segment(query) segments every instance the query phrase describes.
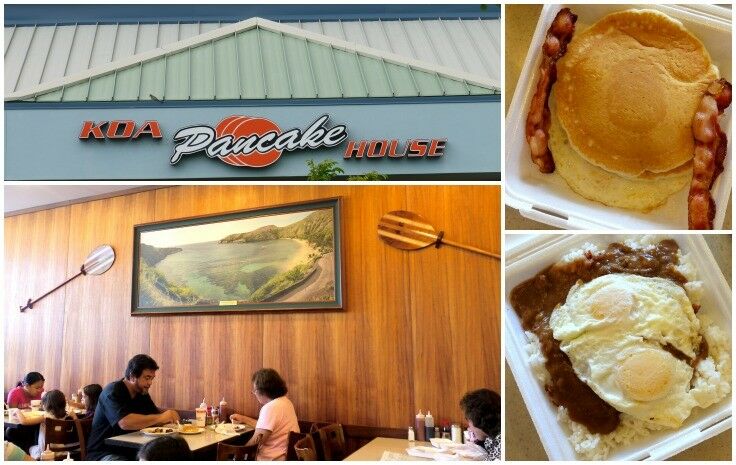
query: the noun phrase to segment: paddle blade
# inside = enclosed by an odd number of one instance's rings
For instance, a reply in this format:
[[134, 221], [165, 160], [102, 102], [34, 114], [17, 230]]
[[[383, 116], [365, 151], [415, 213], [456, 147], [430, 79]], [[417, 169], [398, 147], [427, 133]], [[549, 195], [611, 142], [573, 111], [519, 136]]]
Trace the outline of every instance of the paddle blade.
[[437, 239], [437, 234], [432, 225], [428, 223], [426, 219], [415, 213], [407, 211], [392, 211], [383, 215], [380, 220], [378, 226], [378, 234], [381, 240], [393, 247], [404, 250], [417, 250], [434, 244]]

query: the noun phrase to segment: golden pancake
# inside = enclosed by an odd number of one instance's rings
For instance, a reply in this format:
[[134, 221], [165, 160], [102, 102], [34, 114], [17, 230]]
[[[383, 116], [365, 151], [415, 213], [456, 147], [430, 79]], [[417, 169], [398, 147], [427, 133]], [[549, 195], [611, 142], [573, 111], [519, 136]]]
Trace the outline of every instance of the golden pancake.
[[692, 164], [688, 163], [671, 171], [655, 176], [632, 178], [621, 177], [588, 162], [580, 156], [570, 144], [557, 116], [556, 96], [554, 91], [550, 97], [551, 121], [549, 144], [556, 166], [556, 170], [574, 192], [588, 199], [600, 202], [606, 205], [646, 212], [665, 203], [668, 197], [688, 185], [692, 175]]
[[703, 44], [677, 21], [655, 10], [627, 10], [609, 14], [586, 30], [576, 34], [569, 46], [567, 53], [558, 63], [558, 78], [556, 89], [559, 118], [571, 144], [584, 159], [600, 167], [624, 176], [635, 177], [667, 172], [684, 165], [693, 157], [694, 144], [691, 129], [692, 118], [705, 89], [719, 74]]

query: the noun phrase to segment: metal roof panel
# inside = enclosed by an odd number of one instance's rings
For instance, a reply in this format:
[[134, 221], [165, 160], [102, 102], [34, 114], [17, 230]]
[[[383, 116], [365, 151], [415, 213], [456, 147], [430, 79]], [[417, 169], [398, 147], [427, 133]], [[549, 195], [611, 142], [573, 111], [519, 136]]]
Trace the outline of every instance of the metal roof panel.
[[[440, 63], [434, 65], [371, 47], [381, 43], [395, 49], [386, 29], [382, 25], [353, 22], [349, 25], [343, 22], [317, 23], [320, 29], [354, 39], [349, 42], [260, 19], [252, 19], [179, 41], [123, 59], [115, 59], [117, 54], [126, 55], [137, 49], [143, 25], [122, 25], [76, 26], [71, 41], [79, 41], [79, 47], [71, 46], [66, 66], [82, 70], [74, 75], [56, 76], [56, 81], [38, 84], [29, 92], [39, 100], [81, 101], [182, 100], [324, 98], [331, 97], [366, 97], [487, 94], [498, 92], [495, 82], [471, 72], [455, 72], [445, 64], [456, 45], [443, 44], [434, 56]], [[34, 49], [32, 65], [19, 67], [27, 74], [19, 76], [19, 81], [45, 75], [43, 51], [53, 51], [54, 35], [47, 32], [27, 48]], [[461, 33], [460, 24], [448, 27], [439, 21], [400, 22], [403, 29], [422, 28], [430, 45]], [[160, 27], [158, 40], [169, 41], [194, 31], [194, 27], [181, 24], [167, 24]], [[10, 94], [10, 100], [24, 99], [30, 96], [21, 91]], [[417, 33], [404, 33], [408, 45], [418, 37]], [[455, 66], [466, 66], [457, 56], [453, 56]], [[84, 52], [92, 69], [84, 70]], [[378, 27], [385, 36], [383, 42], [377, 37]], [[419, 53], [414, 49], [415, 54], [429, 58], [429, 51]], [[105, 40], [87, 40], [90, 34]], [[61, 42], [69, 42], [68, 30]], [[84, 49], [83, 44], [92, 45], [91, 50]], [[62, 62], [55, 56], [55, 64]]]

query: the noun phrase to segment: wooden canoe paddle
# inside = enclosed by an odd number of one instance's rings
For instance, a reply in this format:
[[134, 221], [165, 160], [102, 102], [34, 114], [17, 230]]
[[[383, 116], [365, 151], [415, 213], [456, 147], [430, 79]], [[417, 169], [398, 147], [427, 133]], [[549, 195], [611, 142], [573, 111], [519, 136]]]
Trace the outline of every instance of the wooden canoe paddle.
[[478, 248], [445, 239], [443, 231], [437, 232], [431, 224], [421, 215], [408, 211], [392, 211], [383, 215], [378, 224], [378, 234], [381, 240], [393, 247], [404, 250], [418, 250], [433, 245], [438, 248], [443, 244], [455, 247], [498, 259], [500, 259], [500, 255]]

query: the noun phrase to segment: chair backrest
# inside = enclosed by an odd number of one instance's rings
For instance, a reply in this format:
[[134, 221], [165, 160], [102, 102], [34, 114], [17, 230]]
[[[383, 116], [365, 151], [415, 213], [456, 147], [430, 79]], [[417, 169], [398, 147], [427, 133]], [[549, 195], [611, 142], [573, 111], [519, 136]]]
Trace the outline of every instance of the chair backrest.
[[80, 453], [80, 460], [84, 461], [86, 458], [86, 448], [92, 427], [93, 419], [92, 417], [88, 417], [81, 419], [75, 419], [74, 422], [76, 426], [78, 437]]
[[314, 440], [310, 434], [307, 434], [296, 442], [293, 447], [294, 452], [298, 461], [317, 461], [317, 454]]
[[60, 420], [52, 418], [45, 418], [45, 442], [53, 452], [69, 452], [79, 450], [79, 437], [76, 425], [74, 420]]
[[217, 450], [217, 461], [230, 460], [235, 460], [256, 461], [262, 435], [258, 435], [253, 445], [249, 446], [242, 446], [230, 444], [222, 442], [218, 443]]
[[307, 434], [295, 432], [289, 432], [288, 445], [286, 459], [288, 461], [294, 461], [299, 460], [295, 452], [294, 447], [297, 442], [305, 437]]
[[333, 461], [342, 461], [346, 456], [346, 448], [344, 432], [341, 424], [332, 424], [318, 429], [318, 432], [324, 455], [324, 460]]
[[318, 430], [322, 427], [328, 426], [331, 424], [327, 422], [312, 422], [310, 425], [308, 434], [311, 436], [315, 445], [315, 451], [317, 458], [317, 460], [322, 461], [326, 460], [323, 448], [322, 443]]

